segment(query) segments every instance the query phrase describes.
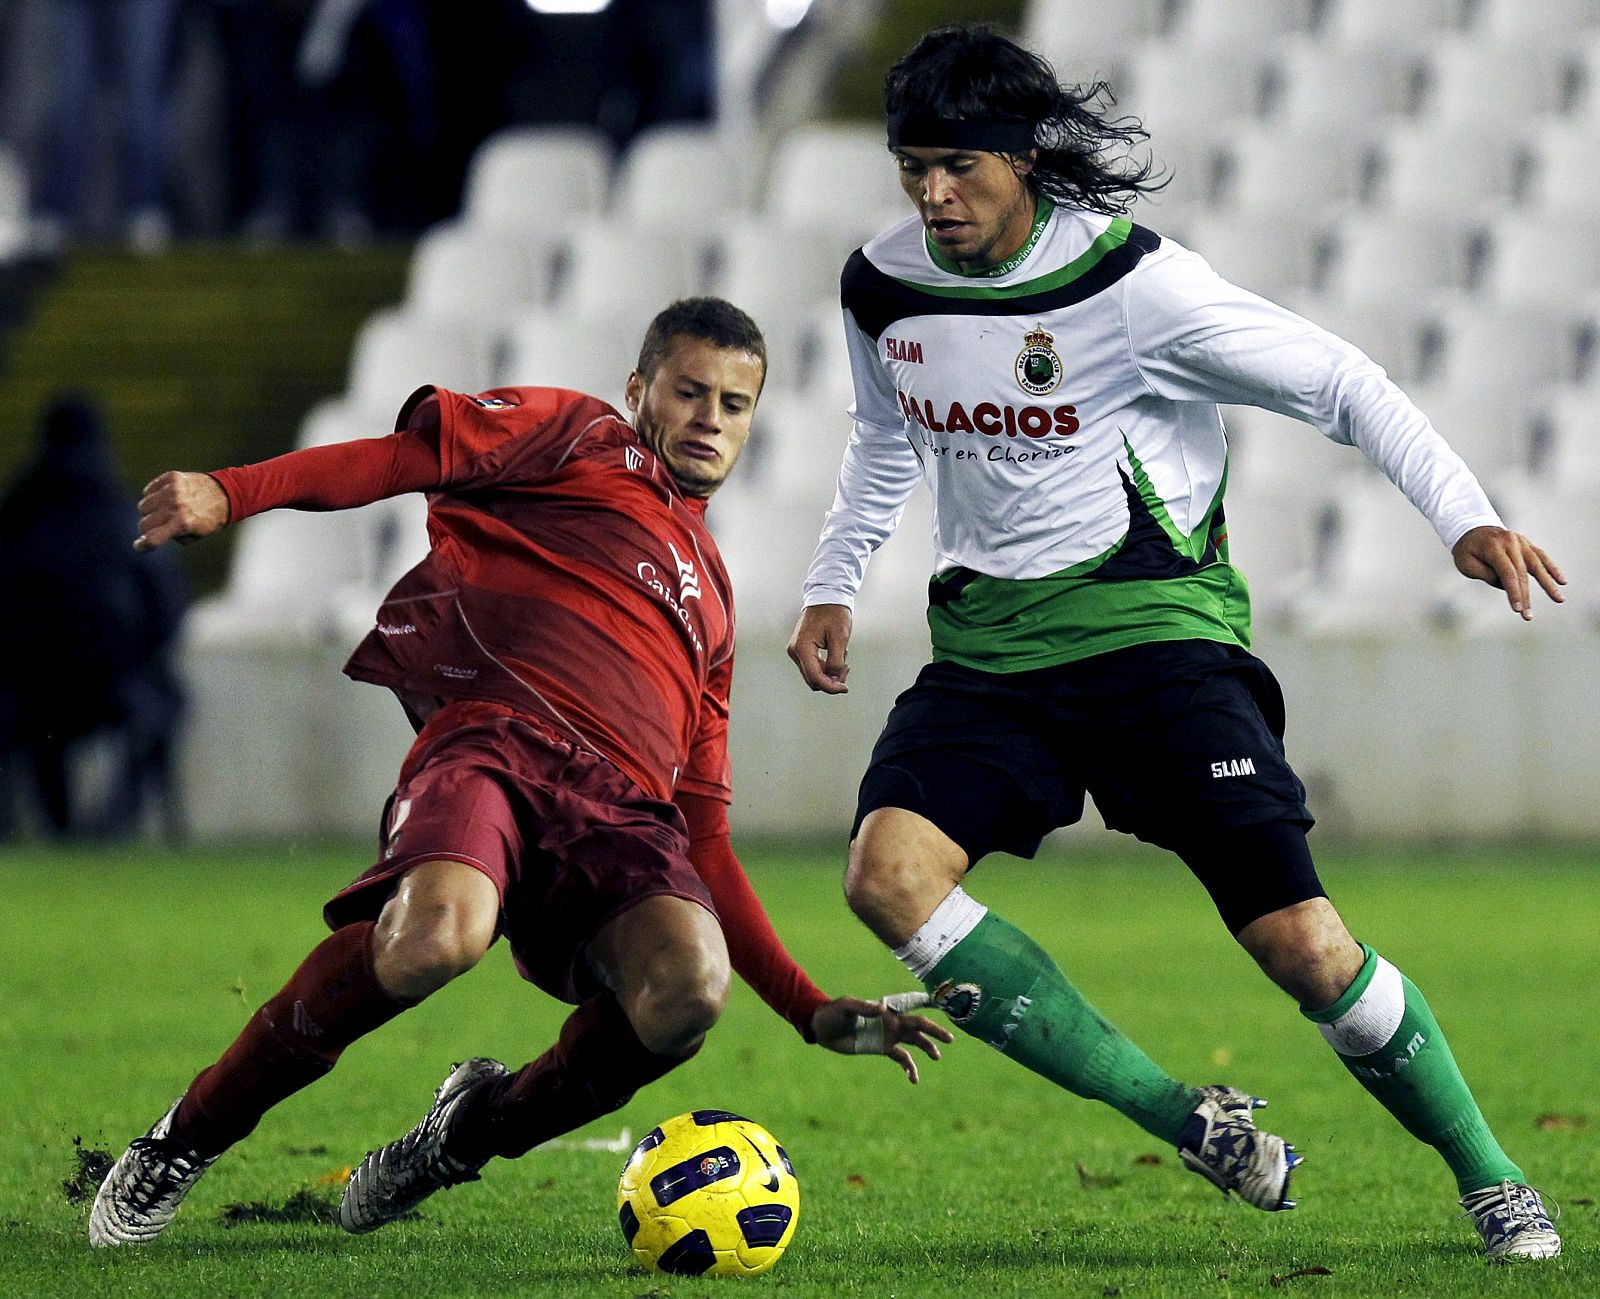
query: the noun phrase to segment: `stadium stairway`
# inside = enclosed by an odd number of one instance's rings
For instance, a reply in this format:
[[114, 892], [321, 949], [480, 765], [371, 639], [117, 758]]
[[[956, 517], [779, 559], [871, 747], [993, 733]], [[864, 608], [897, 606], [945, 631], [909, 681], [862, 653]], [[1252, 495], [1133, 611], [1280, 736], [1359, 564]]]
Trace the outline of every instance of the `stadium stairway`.
[[[8, 481], [31, 452], [39, 411], [53, 396], [71, 390], [88, 393], [101, 401], [124, 479], [132, 492], [165, 467], [209, 468], [265, 458], [291, 449], [303, 418], [317, 400], [343, 390], [352, 342], [367, 316], [402, 296], [410, 248], [396, 244], [355, 253], [313, 246], [247, 252], [225, 247], [187, 247], [149, 258], [96, 249], [70, 253], [51, 275], [38, 277], [0, 362], [0, 479]], [[196, 595], [220, 587], [229, 568], [231, 545], [213, 545], [182, 550]]]

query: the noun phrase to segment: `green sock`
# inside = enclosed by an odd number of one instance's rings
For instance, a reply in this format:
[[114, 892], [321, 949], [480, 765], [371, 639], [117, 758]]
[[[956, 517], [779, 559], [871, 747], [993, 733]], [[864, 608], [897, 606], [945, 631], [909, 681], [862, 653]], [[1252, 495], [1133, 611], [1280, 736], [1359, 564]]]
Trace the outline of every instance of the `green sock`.
[[1507, 1180], [1523, 1184], [1524, 1174], [1506, 1155], [1486, 1124], [1433, 1014], [1418, 989], [1392, 965], [1365, 945], [1366, 961], [1351, 987], [1327, 1010], [1301, 1012], [1318, 1026], [1349, 1071], [1413, 1136], [1437, 1149], [1450, 1167], [1463, 1194]]
[[1174, 1080], [1090, 1005], [1065, 977], [1053, 960], [1027, 936], [992, 913], [982, 913], [982, 918], [924, 974], [913, 965], [937, 1003], [959, 1028], [1077, 1095], [1106, 1102], [1153, 1135], [1175, 1146], [1182, 1126], [1200, 1102], [1199, 1092]]

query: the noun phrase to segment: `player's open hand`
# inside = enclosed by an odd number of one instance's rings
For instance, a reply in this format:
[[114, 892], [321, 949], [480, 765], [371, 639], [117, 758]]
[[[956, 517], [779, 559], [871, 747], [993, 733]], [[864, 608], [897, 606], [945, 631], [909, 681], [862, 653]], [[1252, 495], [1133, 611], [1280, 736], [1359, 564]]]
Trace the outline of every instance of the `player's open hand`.
[[151, 481], [145, 488], [139, 504], [139, 536], [134, 542], [134, 550], [142, 552], [152, 550], [170, 540], [192, 541], [215, 533], [228, 523], [230, 512], [228, 499], [220, 484], [207, 473], [168, 471]]
[[907, 1011], [932, 1004], [926, 992], [897, 993], [875, 1002], [852, 997], [837, 998], [817, 1008], [810, 1023], [817, 1043], [841, 1054], [886, 1055], [900, 1065], [912, 1085], [920, 1081], [917, 1065], [907, 1046], [915, 1046], [934, 1060], [940, 1059], [939, 1042], [951, 1043], [953, 1034], [934, 1021]]
[[1512, 610], [1526, 620], [1532, 620], [1530, 575], [1553, 601], [1560, 604], [1565, 599], [1559, 588], [1567, 582], [1557, 564], [1540, 548], [1523, 535], [1499, 527], [1484, 526], [1468, 530], [1453, 546], [1452, 555], [1457, 568], [1464, 575], [1504, 590]]
[[847, 693], [846, 679], [848, 674], [847, 649], [853, 625], [852, 611], [846, 606], [837, 604], [812, 605], [804, 609], [787, 648], [788, 656], [795, 662], [808, 686], [813, 690], [831, 694]]

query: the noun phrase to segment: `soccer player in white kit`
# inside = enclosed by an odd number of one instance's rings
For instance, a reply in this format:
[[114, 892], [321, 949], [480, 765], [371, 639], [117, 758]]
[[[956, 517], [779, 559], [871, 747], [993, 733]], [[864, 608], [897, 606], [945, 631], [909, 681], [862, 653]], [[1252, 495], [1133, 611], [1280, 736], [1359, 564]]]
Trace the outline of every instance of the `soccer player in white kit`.
[[1528, 619], [1532, 584], [1559, 602], [1560, 569], [1535, 544], [1505, 528], [1470, 470], [1376, 364], [1341, 338], [1218, 277], [1202, 258], [1122, 215], [1151, 177], [1112, 153], [1143, 132], [1097, 112], [1099, 88], [1063, 88], [1045, 60], [980, 27], [932, 31], [887, 74], [889, 145], [915, 214], [869, 241], [844, 267], [842, 297], [855, 391], [852, 432], [789, 652], [813, 690], [843, 693], [852, 607], [871, 553], [892, 531], [911, 492], [926, 478], [934, 498], [936, 570], [929, 589], [933, 660], [895, 704], [862, 783], [845, 887], [849, 906], [904, 962], [959, 1027], [1076, 1094], [1104, 1101], [1177, 1149], [1186, 1165], [1263, 1210], [1293, 1208], [1287, 1185], [1300, 1156], [1251, 1121], [1257, 1099], [1230, 1088], [1177, 1082], [1093, 1009], [1039, 946], [962, 890], [964, 873], [990, 850], [1031, 856], [1046, 832], [1079, 819], [1088, 792], [1109, 825], [1176, 851], [1207, 888], [1234, 937], [1316, 1025], [1350, 1072], [1414, 1135], [1444, 1156], [1491, 1259], [1554, 1257], [1561, 1245], [1540, 1197], [1492, 1135], [1422, 994], [1393, 964], [1351, 937], [1319, 881], [1305, 842], [1312, 819], [1283, 748], [1283, 699], [1268, 668], [1250, 654], [1248, 588], [1229, 562], [1223, 508], [1228, 451], [1217, 403], [1251, 404], [1300, 418], [1370, 458], [1430, 521], [1463, 575], [1503, 588], [1514, 613]]

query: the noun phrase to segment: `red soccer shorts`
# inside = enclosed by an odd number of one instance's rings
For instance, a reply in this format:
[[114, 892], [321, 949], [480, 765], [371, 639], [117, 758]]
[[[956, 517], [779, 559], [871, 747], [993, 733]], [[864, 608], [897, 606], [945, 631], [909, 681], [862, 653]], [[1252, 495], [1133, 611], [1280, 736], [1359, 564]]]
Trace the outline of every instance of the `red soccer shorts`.
[[715, 913], [708, 890], [690, 863], [685, 826], [674, 803], [653, 799], [612, 763], [549, 732], [536, 720], [497, 704], [463, 700], [445, 705], [420, 732], [407, 757], [385, 820], [380, 860], [327, 903], [324, 918], [332, 929], [377, 916], [405, 870], [431, 858], [459, 861], [476, 868], [494, 883], [500, 898], [499, 933], [506, 937], [521, 976], [574, 1005], [601, 990], [585, 961], [586, 946], [607, 921], [648, 896], [681, 896]]

